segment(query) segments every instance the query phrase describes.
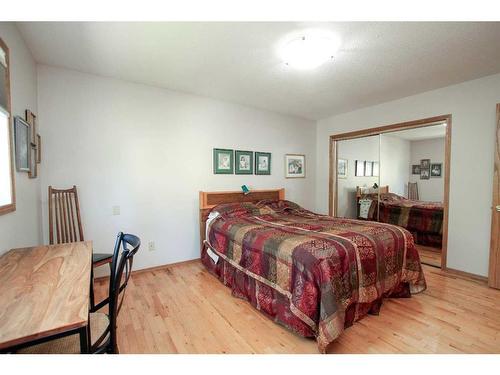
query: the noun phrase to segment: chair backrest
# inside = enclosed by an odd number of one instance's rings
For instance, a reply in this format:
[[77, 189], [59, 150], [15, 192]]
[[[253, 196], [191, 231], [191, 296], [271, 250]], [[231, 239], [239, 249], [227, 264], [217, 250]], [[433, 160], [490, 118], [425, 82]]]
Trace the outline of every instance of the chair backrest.
[[413, 182], [408, 182], [408, 199], [415, 200], [419, 200], [418, 187], [417, 182], [411, 183]]
[[111, 345], [115, 354], [117, 351], [117, 343], [116, 334], [117, 318], [123, 302], [125, 293], [125, 289], [128, 283], [131, 273], [133, 262], [133, 258], [139, 249], [141, 242], [137, 236], [130, 234], [124, 234], [121, 232], [118, 233], [112, 258], [110, 279], [109, 288], [109, 307], [110, 329], [110, 335]]
[[49, 209], [49, 238], [50, 244], [57, 244], [84, 241], [83, 229], [82, 226], [77, 190], [76, 185], [69, 189], [54, 189], [50, 185], [48, 189]]

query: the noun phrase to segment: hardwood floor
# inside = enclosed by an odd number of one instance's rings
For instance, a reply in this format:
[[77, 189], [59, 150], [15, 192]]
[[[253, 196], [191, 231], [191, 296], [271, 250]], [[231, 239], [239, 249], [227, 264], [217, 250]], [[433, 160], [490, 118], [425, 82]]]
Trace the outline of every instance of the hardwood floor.
[[441, 249], [434, 248], [429, 246], [425, 246], [417, 244], [415, 244], [416, 247], [420, 256], [421, 261], [424, 265], [425, 264], [437, 267], [441, 267]]
[[[205, 270], [201, 262], [196, 261], [133, 274], [118, 321], [118, 335], [120, 353], [318, 353], [315, 340], [297, 336], [266, 318], [245, 301], [231, 296], [230, 290]], [[378, 316], [368, 316], [347, 329], [329, 348], [328, 353], [500, 353], [500, 290], [490, 289], [482, 282], [447, 273], [432, 267], [424, 266], [428, 287], [427, 291], [408, 299], [386, 299]], [[96, 295], [100, 298], [107, 293], [107, 285], [105, 280], [96, 281]]]

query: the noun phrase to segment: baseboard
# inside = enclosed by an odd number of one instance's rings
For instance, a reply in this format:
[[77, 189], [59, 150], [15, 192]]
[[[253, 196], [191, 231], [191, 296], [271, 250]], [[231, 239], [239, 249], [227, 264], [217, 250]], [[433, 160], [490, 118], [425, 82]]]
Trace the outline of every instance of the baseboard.
[[[196, 258], [194, 259], [177, 262], [163, 265], [150, 267], [132, 271], [132, 274], [135, 275], [140, 274], [146, 272], [150, 272], [157, 271], [170, 268], [176, 266], [192, 263], [199, 262], [201, 258]], [[101, 276], [103, 277], [98, 277], [93, 280], [97, 282], [101, 280], [104, 280], [109, 278], [109, 276]]]
[[487, 284], [488, 282], [488, 277], [471, 273], [450, 268], [446, 268], [442, 270], [444, 271], [458, 276], [460, 276], [478, 281], [483, 282]]

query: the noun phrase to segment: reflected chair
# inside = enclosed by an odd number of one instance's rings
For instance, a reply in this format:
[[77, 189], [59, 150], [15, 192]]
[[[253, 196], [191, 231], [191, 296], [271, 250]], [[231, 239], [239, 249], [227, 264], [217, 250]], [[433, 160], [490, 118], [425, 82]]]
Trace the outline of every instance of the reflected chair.
[[[117, 337], [117, 318], [124, 300], [125, 292], [131, 273], [134, 255], [136, 254], [140, 246], [140, 240], [137, 236], [130, 234], [124, 234], [120, 232], [117, 236], [114, 251], [112, 256], [110, 280], [109, 285], [109, 296], [90, 310], [89, 318], [90, 330], [90, 353], [100, 354], [103, 353], [118, 354]], [[78, 334], [75, 334], [21, 349], [16, 353], [27, 354], [76, 354], [80, 353], [80, 339]], [[97, 312], [105, 306], [108, 306], [109, 313]]]
[[418, 187], [417, 182], [411, 183], [413, 182], [408, 182], [408, 199], [413, 200], [419, 200], [419, 198]]

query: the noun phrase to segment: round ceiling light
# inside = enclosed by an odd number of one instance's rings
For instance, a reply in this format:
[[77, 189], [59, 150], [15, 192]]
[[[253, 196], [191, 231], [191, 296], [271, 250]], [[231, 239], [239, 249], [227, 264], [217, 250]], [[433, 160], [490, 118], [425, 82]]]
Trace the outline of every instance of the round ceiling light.
[[280, 48], [280, 56], [285, 63], [290, 66], [297, 69], [306, 70], [315, 69], [327, 61], [332, 59], [339, 48], [341, 43], [339, 38], [333, 33], [317, 32], [311, 32], [303, 33], [299, 36], [296, 35], [282, 44]]

